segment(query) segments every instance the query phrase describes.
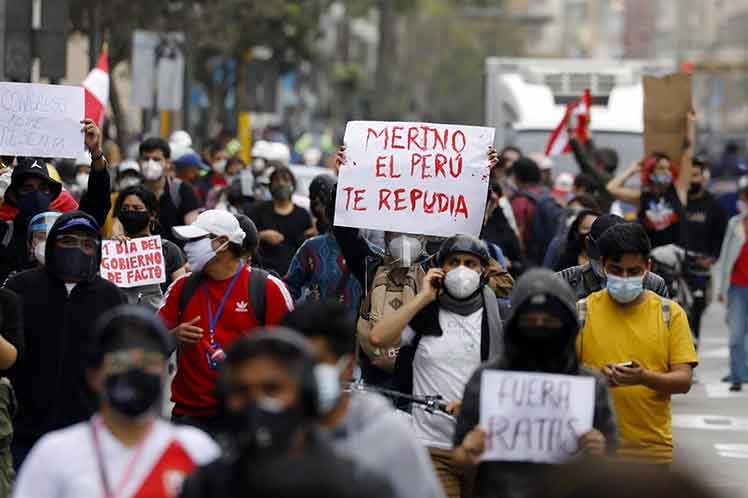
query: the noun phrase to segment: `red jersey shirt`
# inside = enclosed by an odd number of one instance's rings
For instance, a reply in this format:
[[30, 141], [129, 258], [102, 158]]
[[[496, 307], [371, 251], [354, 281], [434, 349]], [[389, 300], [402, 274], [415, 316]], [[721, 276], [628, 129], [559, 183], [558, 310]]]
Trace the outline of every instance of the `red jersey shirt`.
[[[179, 346], [177, 357], [177, 372], [172, 384], [172, 400], [175, 404], [174, 414], [195, 417], [211, 417], [217, 415], [217, 402], [214, 391], [218, 372], [217, 364], [210, 361], [210, 356], [215, 350], [211, 343], [208, 305], [215, 319], [220, 304], [229, 289], [233, 277], [219, 281], [206, 279], [200, 283], [188, 303], [180, 320], [179, 315], [179, 297], [189, 275], [183, 275], [172, 284], [164, 297], [159, 313], [166, 326], [171, 330], [181, 323], [190, 321], [199, 316], [200, 320], [195, 325], [203, 329], [203, 336], [198, 344]], [[217, 320], [213, 337], [214, 343], [224, 351], [228, 351], [236, 340], [259, 325], [249, 303], [249, 277], [251, 269], [244, 264], [233, 287], [227, 296], [222, 312]], [[284, 283], [270, 275], [266, 281], [266, 310], [265, 325], [276, 325], [286, 313], [293, 309], [293, 300]]]

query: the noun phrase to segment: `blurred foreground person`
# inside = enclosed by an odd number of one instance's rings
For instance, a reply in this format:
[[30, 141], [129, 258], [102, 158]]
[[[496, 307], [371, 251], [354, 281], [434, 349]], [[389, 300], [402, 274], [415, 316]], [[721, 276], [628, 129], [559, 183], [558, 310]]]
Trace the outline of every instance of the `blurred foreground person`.
[[655, 467], [622, 463], [618, 461], [583, 460], [572, 464], [553, 468], [542, 480], [542, 484], [533, 498], [598, 498], [602, 496], [609, 498], [640, 498], [644, 496], [651, 498], [718, 498], [722, 496], [707, 486], [695, 476], [699, 473], [678, 471], [664, 472]]
[[355, 361], [355, 314], [344, 305], [328, 299], [324, 301], [304, 303], [285, 317], [281, 324], [299, 331], [308, 339], [318, 361], [328, 367], [340, 383], [336, 396], [331, 397], [319, 424], [330, 436], [337, 453], [352, 459], [387, 479], [393, 487], [393, 498], [443, 498], [444, 494], [430, 461], [428, 454], [415, 437], [406, 418], [394, 410], [392, 404], [382, 395], [354, 388], [349, 392], [342, 392], [352, 377]]
[[[200, 469], [185, 482], [182, 498], [236, 498], [250, 496], [279, 496], [296, 488], [300, 479], [306, 480], [314, 489], [319, 486], [330, 491], [330, 496], [355, 496], [371, 498], [390, 498], [394, 495], [386, 481], [353, 462], [337, 456], [328, 443], [315, 432], [315, 424], [339, 393], [339, 380], [334, 370], [315, 363], [313, 351], [303, 337], [288, 328], [257, 329], [252, 336], [238, 339], [228, 353], [221, 372], [218, 388], [229, 444], [228, 450], [222, 458]], [[303, 490], [292, 496], [310, 496]], [[269, 480], [267, 475], [275, 475], [276, 479]], [[283, 468], [288, 472], [278, 473]]]
[[575, 344], [579, 329], [575, 305], [576, 299], [570, 288], [551, 271], [536, 268], [521, 277], [512, 295], [513, 309], [505, 327], [503, 356], [499, 359], [489, 362], [477, 370], [466, 385], [455, 433], [455, 449], [453, 455], [456, 464], [467, 470], [477, 469], [475, 495], [482, 498], [501, 497], [528, 497], [537, 483], [537, 474], [549, 466], [529, 462], [481, 461], [481, 456], [488, 445], [486, 432], [478, 425], [481, 402], [482, 373], [489, 369], [594, 377], [595, 383], [593, 430], [579, 436], [579, 448], [586, 454], [601, 456], [617, 445], [616, 422], [605, 378], [597, 372], [583, 367], [577, 358]]
[[48, 434], [35, 446], [21, 469], [14, 493], [14, 498], [52, 498], [121, 497], [175, 498], [185, 477], [198, 466], [217, 458], [219, 451], [217, 445], [205, 434], [191, 427], [178, 427], [157, 418], [162, 387], [167, 370], [167, 356], [172, 346], [168, 332], [152, 314], [136, 307], [124, 306], [109, 312], [97, 324], [87, 361], [89, 386], [99, 397], [99, 411], [91, 420]]

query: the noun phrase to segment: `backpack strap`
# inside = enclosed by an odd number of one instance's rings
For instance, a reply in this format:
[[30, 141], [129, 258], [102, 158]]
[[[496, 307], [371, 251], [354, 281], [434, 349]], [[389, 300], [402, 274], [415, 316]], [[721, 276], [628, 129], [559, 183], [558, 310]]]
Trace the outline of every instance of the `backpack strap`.
[[266, 310], [266, 283], [269, 273], [263, 269], [251, 267], [249, 278], [249, 299], [252, 309], [252, 311], [259, 326], [265, 326]]
[[588, 310], [588, 306], [587, 299], [585, 298], [577, 301], [577, 307], [578, 317], [580, 324], [580, 331], [585, 326], [587, 315]]
[[181, 204], [181, 194], [180, 190], [182, 181], [177, 178], [170, 178], [168, 182], [169, 195], [174, 206], [178, 211]]
[[190, 300], [195, 293], [199, 284], [202, 279], [202, 272], [192, 272], [185, 283], [179, 296], [178, 305], [178, 323], [182, 323], [182, 316]]
[[661, 302], [663, 318], [668, 329], [670, 328], [671, 318], [671, 308], [669, 300], [658, 295]]

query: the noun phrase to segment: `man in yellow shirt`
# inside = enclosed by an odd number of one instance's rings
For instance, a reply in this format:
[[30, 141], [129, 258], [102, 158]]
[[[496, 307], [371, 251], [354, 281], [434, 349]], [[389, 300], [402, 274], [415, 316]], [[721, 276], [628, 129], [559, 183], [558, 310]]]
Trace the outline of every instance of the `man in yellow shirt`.
[[579, 301], [578, 306], [582, 328], [577, 340], [577, 348], [581, 364], [600, 370], [608, 378], [618, 419], [621, 444], [618, 452], [620, 456], [649, 463], [668, 464], [672, 462], [671, 395], [689, 392], [692, 383], [693, 369], [698, 362], [686, 314], [678, 304], [643, 289], [643, 278], [650, 269], [649, 253], [651, 245], [644, 229], [637, 223], [618, 224], [605, 231], [598, 243], [607, 280], [607, 288], [590, 295], [587, 299]]

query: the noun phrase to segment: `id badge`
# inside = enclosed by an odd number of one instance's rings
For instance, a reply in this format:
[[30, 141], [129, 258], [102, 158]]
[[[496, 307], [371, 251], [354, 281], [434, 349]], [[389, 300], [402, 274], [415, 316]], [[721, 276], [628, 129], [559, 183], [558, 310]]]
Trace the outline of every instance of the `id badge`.
[[205, 348], [205, 354], [208, 365], [212, 370], [218, 369], [220, 365], [225, 358], [225, 354], [223, 350], [218, 343], [212, 342], [209, 346]]

